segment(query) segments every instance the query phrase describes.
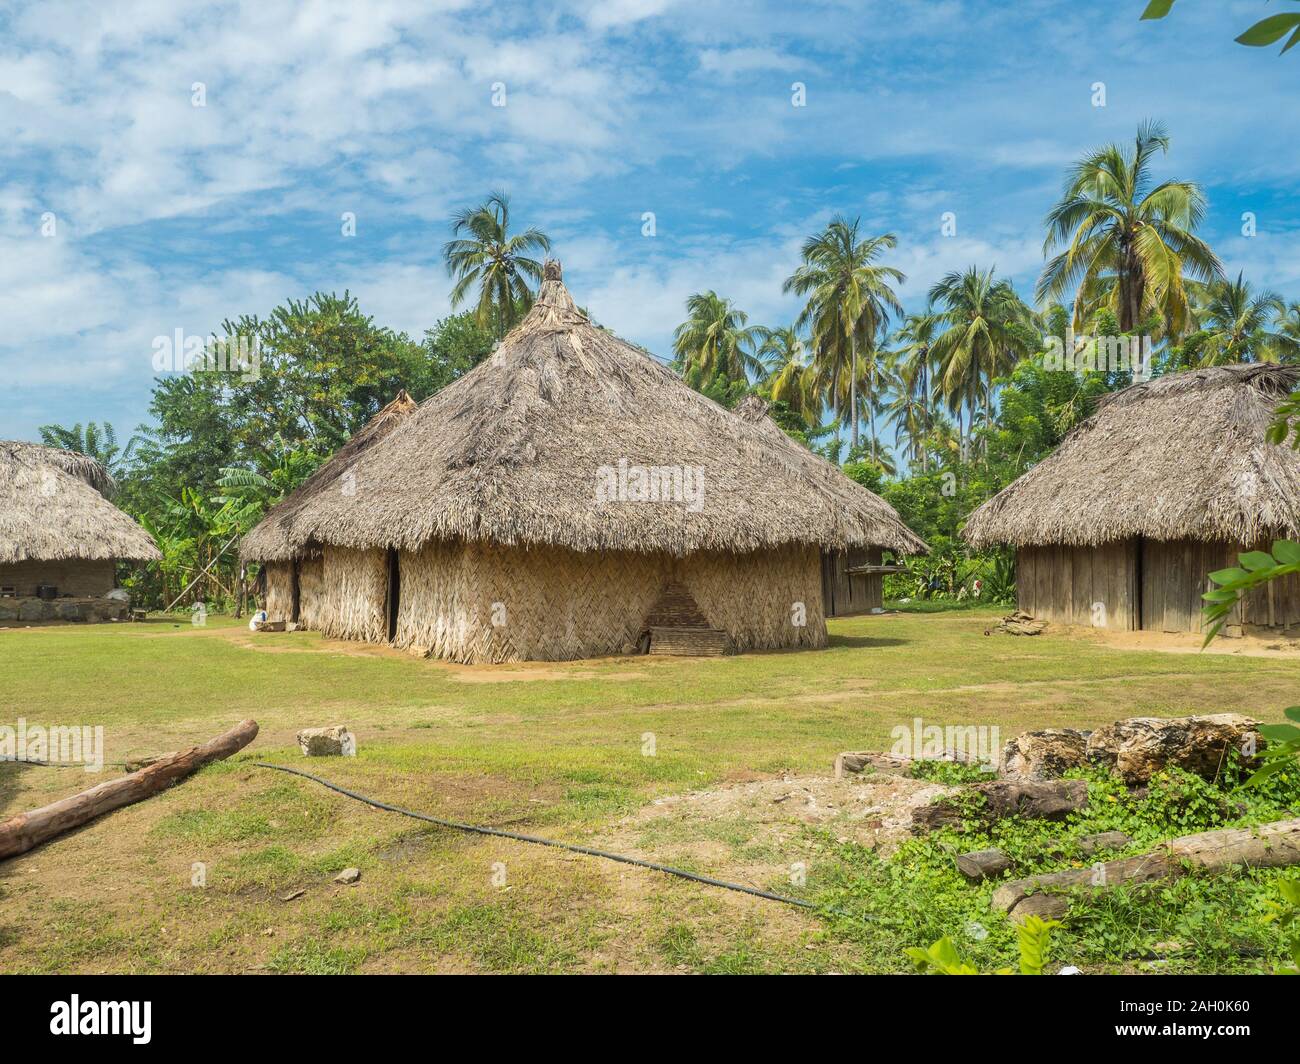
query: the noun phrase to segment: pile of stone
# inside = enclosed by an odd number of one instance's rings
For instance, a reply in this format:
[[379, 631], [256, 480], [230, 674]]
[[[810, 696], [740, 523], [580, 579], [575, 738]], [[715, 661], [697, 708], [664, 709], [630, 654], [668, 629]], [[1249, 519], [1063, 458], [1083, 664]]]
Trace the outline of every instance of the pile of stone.
[[1106, 769], [1133, 787], [1147, 783], [1155, 774], [1168, 768], [1178, 768], [1210, 780], [1217, 778], [1234, 749], [1249, 765], [1265, 744], [1258, 731], [1259, 722], [1241, 714], [1226, 713], [1166, 719], [1147, 717], [1127, 718], [1091, 731], [1071, 729], [1049, 729], [1024, 733], [1009, 741], [1004, 748], [1000, 775], [1010, 779], [1033, 780], [1057, 779], [1068, 771], [1091, 765]]

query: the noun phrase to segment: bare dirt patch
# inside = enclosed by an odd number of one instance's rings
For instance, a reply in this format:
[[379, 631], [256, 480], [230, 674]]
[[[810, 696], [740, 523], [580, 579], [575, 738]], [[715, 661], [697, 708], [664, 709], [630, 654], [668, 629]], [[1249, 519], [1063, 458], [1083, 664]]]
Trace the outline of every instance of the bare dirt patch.
[[909, 836], [912, 810], [954, 790], [948, 786], [906, 777], [879, 774], [839, 779], [817, 776], [792, 776], [750, 782], [658, 798], [593, 840], [594, 845], [645, 859], [675, 864], [757, 886], [779, 881], [789, 875], [792, 863], [813, 861], [820, 846], [815, 833], [829, 832], [837, 843], [852, 842], [887, 855]]
[[1054, 626], [1053, 630], [1077, 639], [1084, 639], [1110, 649], [1151, 651], [1174, 654], [1198, 654], [1287, 659], [1300, 659], [1300, 638], [1278, 634], [1265, 636], [1249, 635], [1216, 638], [1210, 645], [1203, 647], [1204, 635], [1196, 633], [1169, 633], [1150, 631], [1115, 631], [1085, 628], [1058, 628]]

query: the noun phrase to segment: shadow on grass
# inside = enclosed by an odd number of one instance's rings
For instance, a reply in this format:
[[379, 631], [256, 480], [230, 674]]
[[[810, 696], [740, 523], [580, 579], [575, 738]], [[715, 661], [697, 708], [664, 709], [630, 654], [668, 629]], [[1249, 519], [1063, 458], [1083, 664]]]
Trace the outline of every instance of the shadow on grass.
[[876, 647], [908, 645], [914, 641], [888, 637], [874, 637], [851, 635], [833, 635], [829, 636], [828, 647], [872, 648]]

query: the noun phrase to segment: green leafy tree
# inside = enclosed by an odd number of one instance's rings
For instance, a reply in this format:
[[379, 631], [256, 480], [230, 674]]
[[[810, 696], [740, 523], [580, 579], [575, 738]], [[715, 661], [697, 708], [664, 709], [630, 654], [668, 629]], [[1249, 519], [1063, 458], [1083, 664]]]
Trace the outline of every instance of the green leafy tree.
[[1221, 263], [1207, 244], [1194, 234], [1205, 214], [1205, 198], [1198, 184], [1173, 179], [1154, 186], [1150, 168], [1156, 155], [1169, 152], [1169, 136], [1160, 123], [1144, 123], [1129, 150], [1112, 143], [1087, 154], [1069, 173], [1062, 198], [1047, 215], [1044, 254], [1064, 246], [1047, 264], [1038, 282], [1036, 297], [1040, 303], [1063, 299], [1074, 289], [1074, 324], [1078, 330], [1099, 307], [1110, 307], [1124, 332], [1135, 330], [1152, 310], [1159, 314], [1169, 334], [1178, 335], [1191, 323], [1191, 308], [1185, 282], [1187, 277], [1207, 281], [1221, 277]]
[[765, 367], [755, 350], [762, 341], [760, 328], [748, 324], [748, 316], [729, 301], [710, 290], [692, 295], [686, 300], [687, 320], [678, 326], [674, 334], [674, 366], [690, 386], [707, 393], [720, 387], [728, 391], [737, 384], [747, 392], [750, 375], [761, 376]]
[[118, 477], [131, 462], [140, 437], [134, 435], [124, 448], [119, 447], [115, 430], [111, 423], [106, 421], [99, 425], [94, 422], [85, 423], [84, 429], [80, 422], [69, 428], [58, 424], [43, 425], [38, 429], [42, 442], [47, 446], [76, 452], [94, 458], [114, 477]]
[[950, 411], [957, 416], [960, 430], [965, 412], [964, 441], [969, 444], [978, 412], [983, 409], [986, 419], [992, 419], [994, 380], [1012, 369], [1018, 359], [1029, 353], [1033, 336], [1030, 313], [1008, 281], [996, 279], [993, 269], [981, 270], [973, 266], [962, 272], [950, 272], [931, 288], [929, 298], [938, 319], [937, 333], [930, 350], [939, 368], [939, 389]]
[[758, 334], [760, 341], [756, 356], [762, 361], [766, 375], [759, 390], [771, 400], [783, 402], [791, 411], [799, 415], [808, 427], [819, 423], [820, 398], [817, 391], [815, 374], [811, 365], [811, 354], [806, 343], [794, 327], [771, 329], [759, 327]]
[[450, 274], [455, 280], [451, 295], [451, 305], [455, 308], [476, 292], [475, 318], [479, 325], [501, 338], [526, 314], [534, 299], [534, 290], [529, 283], [540, 284], [544, 265], [529, 255], [549, 251], [552, 243], [546, 234], [533, 227], [514, 235], [510, 233], [510, 204], [506, 193], [493, 191], [483, 204], [460, 211], [452, 220], [453, 239], [443, 246], [443, 254]]
[[1196, 313], [1202, 331], [1197, 344], [1200, 366], [1214, 366], [1273, 359], [1281, 348], [1285, 348], [1285, 337], [1273, 330], [1274, 323], [1287, 312], [1282, 298], [1273, 291], [1255, 292], [1240, 272], [1235, 281], [1224, 280], [1213, 282], [1208, 286], [1205, 303]]
[[835, 216], [822, 232], [808, 239], [801, 250], [802, 263], [786, 281], [782, 289], [805, 298], [805, 306], [796, 324], [811, 331], [823, 390], [831, 396], [837, 422], [845, 408], [841, 404], [842, 391], [848, 390], [847, 405], [852, 447], [859, 443], [859, 389], [865, 378], [870, 401], [874, 372], [860, 373], [860, 355], [869, 363], [876, 354], [876, 342], [892, 312], [902, 316], [902, 307], [891, 285], [905, 281], [903, 272], [877, 262], [881, 254], [896, 247], [897, 239], [891, 232], [875, 237], [862, 237], [859, 220]]

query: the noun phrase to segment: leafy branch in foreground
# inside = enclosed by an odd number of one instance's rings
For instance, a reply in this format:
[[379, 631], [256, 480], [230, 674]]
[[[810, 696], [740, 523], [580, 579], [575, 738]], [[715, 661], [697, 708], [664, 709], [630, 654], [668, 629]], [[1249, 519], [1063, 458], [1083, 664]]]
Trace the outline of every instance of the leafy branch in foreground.
[[[1059, 921], [1044, 920], [1036, 916], [1030, 916], [1016, 928], [1020, 955], [1019, 972], [1025, 975], [1041, 975], [1045, 966], [1053, 930], [1061, 925]], [[908, 948], [905, 952], [912, 960], [918, 972], [945, 975], [972, 975], [981, 974], [977, 967], [960, 957], [950, 937], [945, 936], [926, 949]], [[1003, 968], [991, 973], [1002, 975], [1013, 974], [1013, 969]]]
[[[1279, 54], [1284, 54], [1300, 42], [1300, 13], [1271, 15], [1256, 23], [1235, 39], [1237, 43], [1254, 47], [1263, 47], [1273, 44], [1287, 34], [1292, 34]], [[1171, 11], [1175, 0], [1150, 0], [1142, 15], [1143, 20], [1164, 19]]]
[[1202, 646], [1208, 645], [1219, 633], [1228, 617], [1244, 596], [1259, 585], [1300, 571], [1300, 544], [1289, 540], [1278, 540], [1273, 543], [1271, 552], [1261, 551], [1249, 551], [1238, 555], [1238, 566], [1209, 573], [1209, 580], [1218, 587], [1203, 594], [1202, 598], [1209, 604], [1202, 608], [1205, 619], [1210, 625]]

